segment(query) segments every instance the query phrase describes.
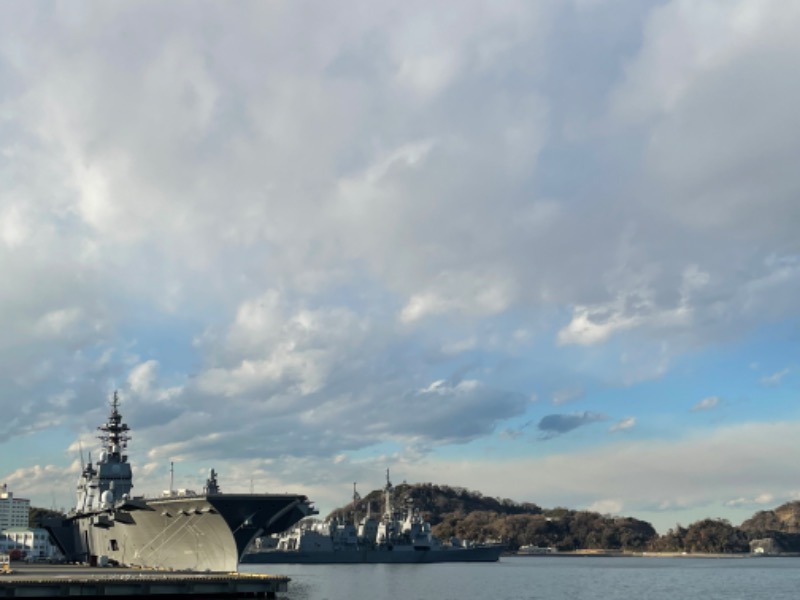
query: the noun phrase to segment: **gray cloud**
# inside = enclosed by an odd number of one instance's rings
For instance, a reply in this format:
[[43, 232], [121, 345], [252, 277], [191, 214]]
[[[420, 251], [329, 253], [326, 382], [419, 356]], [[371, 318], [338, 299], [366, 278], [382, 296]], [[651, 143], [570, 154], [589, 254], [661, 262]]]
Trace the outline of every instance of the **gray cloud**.
[[[73, 24], [54, 33], [29, 8], [5, 22], [26, 23], [26, 37], [43, 41], [24, 62], [9, 50], [5, 55], [17, 76], [6, 100], [30, 142], [17, 165], [26, 203], [12, 202], [8, 209], [52, 230], [51, 245], [76, 244], [71, 270], [89, 261], [99, 282], [118, 282], [117, 264], [126, 264], [123, 286], [157, 311], [233, 311], [239, 300], [259, 293], [258, 281], [275, 280], [298, 296], [320, 302], [333, 289], [368, 284], [398, 303], [398, 314], [413, 323], [459, 313], [475, 320], [521, 307], [563, 302], [574, 306], [572, 326], [564, 329], [564, 343], [586, 343], [618, 336], [633, 348], [649, 333], [671, 340], [670, 352], [679, 352], [689, 338], [723, 336], [732, 323], [749, 323], [759, 306], [784, 313], [793, 307], [775, 305], [764, 285], [793, 290], [798, 270], [785, 262], [792, 242], [787, 233], [773, 262], [767, 260], [778, 244], [731, 264], [728, 234], [682, 221], [688, 212], [650, 193], [687, 180], [683, 171], [651, 174], [639, 184], [653, 203], [643, 203], [599, 181], [592, 203], [563, 187], [543, 198], [530, 194], [530, 180], [541, 176], [542, 150], [561, 147], [552, 121], [591, 111], [580, 95], [564, 99], [547, 57], [563, 57], [562, 41], [550, 36], [556, 8], [543, 4], [486, 9], [481, 18], [465, 10], [458, 32], [441, 25], [439, 10], [359, 11], [336, 31], [308, 22], [305, 40], [315, 40], [301, 56], [282, 51], [293, 37], [254, 6], [235, 11], [203, 10], [185, 20], [155, 3], [140, 11], [105, 8], [103, 28], [63, 7], [55, 16]], [[673, 36], [670, 8], [654, 12], [643, 45], [616, 94], [621, 109], [661, 98], [647, 95], [658, 36]], [[670, 128], [689, 104], [677, 104], [670, 112], [660, 108], [653, 128], [669, 128], [677, 157], [696, 131]], [[604, 37], [588, 23], [611, 26], [602, 7], [584, 8], [569, 22], [598, 44]], [[704, 92], [712, 100], [737, 96], [724, 87], [703, 92], [689, 64], [681, 82], [685, 99]], [[740, 80], [740, 58], [733, 56], [720, 76], [724, 84]], [[588, 176], [599, 167], [580, 151], [568, 163]], [[750, 202], [742, 201], [725, 212], [749, 224]], [[10, 236], [20, 248], [33, 243], [23, 227]], [[421, 23], [432, 23], [436, 33], [419, 46]], [[636, 12], [628, 4], [624, 23], [637, 28]], [[596, 143], [616, 145], [618, 129]], [[44, 163], [49, 186], [35, 185]], [[225, 23], [211, 33], [201, 26], [209, 21]], [[775, 240], [774, 231], [754, 232], [761, 240]], [[263, 61], [242, 63], [241, 55], [265, 57]], [[111, 300], [100, 290], [95, 301], [109, 306]], [[546, 255], [559, 258], [532, 262], [524, 257]], [[765, 61], [758, 57], [751, 67], [759, 74]], [[131, 53], [128, 38], [137, 38], [139, 51]], [[108, 35], [123, 26], [129, 36]], [[677, 218], [663, 220], [664, 206]], [[791, 210], [777, 199], [776, 210]], [[56, 52], [62, 43], [75, 50]]]
[[[494, 432], [503, 421], [524, 414], [531, 402], [529, 396], [496, 388], [468, 375], [476, 365], [462, 364], [453, 369], [450, 379], [430, 381], [426, 374], [426, 357], [401, 346], [385, 330], [383, 321], [360, 317], [346, 308], [298, 309], [278, 291], [271, 290], [241, 305], [234, 322], [222, 331], [208, 331], [196, 343], [213, 362], [194, 377], [171, 385], [163, 368], [155, 359], [132, 364], [120, 387], [126, 416], [138, 435], [132, 450], [155, 460], [227, 457], [278, 459], [287, 456], [327, 457], [389, 443], [430, 451], [441, 444], [464, 443]], [[105, 407], [99, 401], [93, 416], [100, 417]]]
[[542, 417], [537, 426], [539, 430], [543, 433], [545, 439], [568, 432], [585, 425], [593, 423], [608, 420], [607, 415], [585, 411], [581, 413], [563, 414], [553, 414]]

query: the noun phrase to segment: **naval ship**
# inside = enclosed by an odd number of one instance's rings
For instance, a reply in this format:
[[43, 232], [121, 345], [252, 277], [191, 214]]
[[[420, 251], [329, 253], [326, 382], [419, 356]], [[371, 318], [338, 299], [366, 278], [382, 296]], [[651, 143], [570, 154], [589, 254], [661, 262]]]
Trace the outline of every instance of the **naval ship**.
[[94, 565], [116, 565], [178, 570], [228, 572], [237, 571], [242, 554], [256, 537], [283, 531], [316, 511], [306, 496], [297, 494], [221, 494], [215, 470], [211, 471], [201, 494], [186, 490], [165, 492], [164, 496], [147, 498], [132, 496], [133, 482], [131, 466], [126, 453], [130, 431], [119, 411], [119, 400], [115, 391], [108, 421], [99, 427], [101, 446], [99, 460], [84, 465], [78, 482], [76, 507], [64, 518], [47, 520], [45, 526], [69, 562], [79, 562]]
[[[409, 501], [403, 512], [396, 511], [393, 502], [393, 490], [388, 471], [383, 492], [384, 511], [380, 519], [372, 518], [369, 502], [366, 515], [361, 521], [355, 514], [352, 521], [336, 520], [313, 524], [301, 524], [282, 534], [258, 538], [253, 548], [243, 555], [241, 563], [289, 563], [312, 564], [478, 562], [496, 562], [505, 549], [504, 544], [469, 544], [453, 538], [448, 545], [432, 535], [430, 523], [423, 520], [418, 510]], [[360, 498], [354, 486], [353, 505], [355, 509]]]

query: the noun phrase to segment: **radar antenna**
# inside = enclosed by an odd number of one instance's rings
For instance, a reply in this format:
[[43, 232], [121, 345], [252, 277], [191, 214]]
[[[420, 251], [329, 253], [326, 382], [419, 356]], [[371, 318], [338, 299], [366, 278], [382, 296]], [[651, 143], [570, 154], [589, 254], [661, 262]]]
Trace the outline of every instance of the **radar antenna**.
[[107, 422], [97, 428], [102, 432], [97, 436], [101, 441], [103, 447], [110, 456], [116, 459], [124, 461], [127, 457], [121, 454], [122, 450], [127, 448], [127, 444], [130, 439], [128, 425], [122, 422], [122, 417], [119, 411], [119, 401], [118, 392], [115, 390], [111, 404], [111, 412]]

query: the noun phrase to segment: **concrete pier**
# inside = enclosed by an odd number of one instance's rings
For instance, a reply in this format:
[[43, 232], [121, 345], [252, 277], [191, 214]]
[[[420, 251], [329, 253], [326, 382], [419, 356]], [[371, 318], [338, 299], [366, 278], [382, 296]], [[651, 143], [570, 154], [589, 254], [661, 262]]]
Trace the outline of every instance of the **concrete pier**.
[[289, 578], [284, 576], [237, 573], [218, 573], [172, 572], [111, 567], [107, 568], [87, 567], [71, 565], [42, 565], [12, 564], [12, 573], [0, 575], [0, 598], [47, 598], [100, 596], [120, 599], [147, 596], [166, 598], [228, 597], [233, 598], [275, 598], [276, 594], [286, 591]]

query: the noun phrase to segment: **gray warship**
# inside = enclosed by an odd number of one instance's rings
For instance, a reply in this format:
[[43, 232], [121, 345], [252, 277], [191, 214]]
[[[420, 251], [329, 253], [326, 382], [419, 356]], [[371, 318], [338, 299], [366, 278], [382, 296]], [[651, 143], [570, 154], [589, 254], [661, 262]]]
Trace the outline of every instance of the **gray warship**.
[[[274, 564], [278, 563], [323, 564], [478, 562], [496, 562], [505, 549], [503, 544], [469, 544], [452, 538], [448, 545], [432, 535], [430, 523], [423, 520], [418, 510], [409, 502], [403, 512], [396, 512], [393, 503], [393, 490], [387, 469], [387, 478], [383, 493], [384, 509], [381, 519], [373, 518], [368, 503], [366, 516], [359, 521], [355, 512], [352, 521], [336, 520], [320, 523], [302, 523], [281, 534], [259, 538], [254, 547], [243, 555], [242, 563]], [[357, 506], [359, 498], [354, 485], [353, 506]]]
[[166, 492], [162, 497], [145, 498], [132, 496], [133, 482], [132, 473], [126, 452], [129, 439], [129, 426], [122, 421], [118, 397], [115, 392], [107, 422], [100, 427], [101, 453], [96, 465], [90, 461], [83, 466], [77, 488], [77, 505], [65, 518], [49, 520], [44, 524], [68, 561], [100, 565], [109, 564], [175, 570], [235, 572], [242, 554], [256, 537], [286, 530], [302, 519], [317, 512], [306, 496], [297, 494], [222, 494], [213, 468], [201, 494], [186, 490]]

